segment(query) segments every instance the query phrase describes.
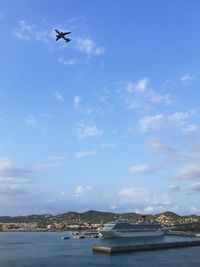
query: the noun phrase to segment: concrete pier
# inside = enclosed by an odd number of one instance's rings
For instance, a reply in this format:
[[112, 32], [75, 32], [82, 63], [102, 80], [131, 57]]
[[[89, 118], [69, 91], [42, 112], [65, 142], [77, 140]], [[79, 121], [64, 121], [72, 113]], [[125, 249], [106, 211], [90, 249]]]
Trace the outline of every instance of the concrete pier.
[[176, 236], [191, 237], [195, 237], [195, 233], [190, 231], [169, 231], [164, 234], [166, 235], [172, 236]]
[[156, 243], [137, 245], [121, 246], [111, 247], [94, 245], [92, 248], [94, 252], [99, 252], [111, 254], [115, 253], [130, 252], [148, 251], [155, 250], [165, 249], [176, 248], [180, 248], [194, 246], [200, 246], [200, 238], [199, 240], [195, 240], [176, 242], [160, 243]]

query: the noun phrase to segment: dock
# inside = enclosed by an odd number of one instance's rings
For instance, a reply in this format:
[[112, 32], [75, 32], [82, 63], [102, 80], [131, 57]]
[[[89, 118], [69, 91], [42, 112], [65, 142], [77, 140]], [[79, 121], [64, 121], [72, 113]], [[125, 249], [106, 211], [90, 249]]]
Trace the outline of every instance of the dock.
[[193, 232], [189, 231], [169, 231], [165, 233], [165, 235], [174, 236], [191, 237], [195, 237], [197, 235]]
[[106, 246], [93, 245], [92, 250], [95, 252], [106, 253], [110, 254], [126, 252], [131, 252], [148, 251], [165, 249], [180, 248], [194, 246], [200, 246], [200, 239], [196, 240], [195, 240], [176, 242], [156, 243], [152, 243], [139, 245], [119, 246], [112, 247]]

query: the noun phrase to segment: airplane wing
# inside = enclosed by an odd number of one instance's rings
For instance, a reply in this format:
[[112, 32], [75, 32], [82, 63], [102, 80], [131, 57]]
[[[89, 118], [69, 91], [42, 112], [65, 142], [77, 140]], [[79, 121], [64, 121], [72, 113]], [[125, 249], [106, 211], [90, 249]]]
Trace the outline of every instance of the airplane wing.
[[56, 29], [55, 28], [56, 33], [60, 34], [60, 32]]
[[60, 36], [56, 36], [56, 41], [58, 41], [61, 37]]
[[70, 34], [72, 32], [64, 32], [64, 35]]

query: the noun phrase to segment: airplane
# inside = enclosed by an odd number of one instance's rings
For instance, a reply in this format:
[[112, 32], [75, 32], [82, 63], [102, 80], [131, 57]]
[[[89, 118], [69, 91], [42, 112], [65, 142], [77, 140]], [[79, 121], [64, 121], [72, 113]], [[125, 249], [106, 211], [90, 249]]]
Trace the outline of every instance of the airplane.
[[70, 32], [62, 32], [56, 29], [55, 30], [56, 34], [57, 32], [56, 37], [56, 41], [57, 41], [62, 38], [63, 39], [67, 42], [66, 43], [71, 41], [71, 39], [70, 38], [66, 38], [65, 35], [72, 33]]

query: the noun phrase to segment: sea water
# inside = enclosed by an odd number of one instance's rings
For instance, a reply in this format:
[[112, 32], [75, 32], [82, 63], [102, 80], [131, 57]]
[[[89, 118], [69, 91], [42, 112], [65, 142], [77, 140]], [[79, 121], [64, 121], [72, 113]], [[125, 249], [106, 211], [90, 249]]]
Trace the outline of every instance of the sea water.
[[200, 247], [190, 247], [182, 248], [140, 252], [134, 252], [110, 255], [106, 254], [96, 253], [92, 251], [92, 247], [94, 244], [111, 246], [136, 244], [158, 242], [167, 242], [189, 240], [186, 238], [165, 236], [165, 237], [150, 239], [92, 239], [61, 239], [61, 237], [69, 234], [70, 233], [52, 232], [4, 232], [0, 232], [0, 267], [54, 267], [67, 266], [72, 267], [103, 266], [112, 266], [127, 267], [131, 266], [146, 267], [156, 267], [161, 266], [172, 267], [183, 267], [200, 266]]

